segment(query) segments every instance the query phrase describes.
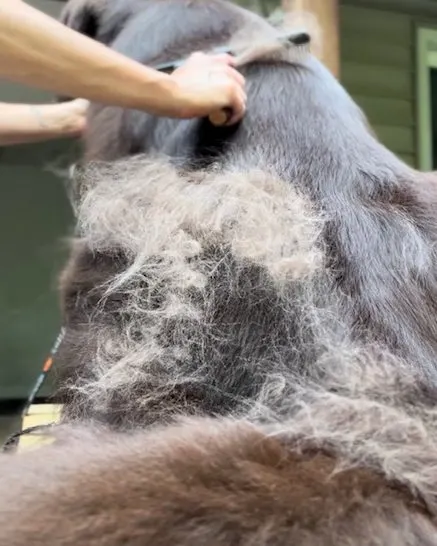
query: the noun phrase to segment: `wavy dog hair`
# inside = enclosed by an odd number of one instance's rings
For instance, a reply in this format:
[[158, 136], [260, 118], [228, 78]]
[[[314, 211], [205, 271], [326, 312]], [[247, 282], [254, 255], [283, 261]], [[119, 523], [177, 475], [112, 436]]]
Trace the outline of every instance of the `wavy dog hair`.
[[77, 236], [60, 284], [66, 334], [59, 356], [59, 397], [65, 404], [64, 421], [55, 444], [21, 456], [0, 459], [0, 542], [7, 544], [118, 546], [142, 544], [192, 546], [286, 546], [437, 546], [437, 435], [435, 401], [437, 341], [436, 330], [436, 181], [434, 175], [418, 173], [395, 157], [375, 137], [361, 111], [331, 74], [311, 56], [263, 49], [262, 42], [278, 31], [255, 15], [220, 0], [69, 1], [62, 19], [70, 26], [146, 64], [177, 58], [194, 51], [258, 38], [242, 69], [247, 81], [248, 111], [243, 123], [231, 128], [215, 128], [206, 120], [177, 121], [100, 105], [91, 108], [83, 165], [78, 171], [76, 192]]
[[279, 422], [262, 423], [255, 419], [190, 417], [172, 424], [129, 433], [68, 426], [58, 429], [56, 443], [19, 455], [3, 455], [0, 459], [0, 543], [15, 546], [78, 546], [112, 546], [153, 544], [159, 546], [254, 546], [288, 546], [292, 544], [313, 546], [437, 546], [437, 413], [432, 400], [424, 396], [408, 366], [387, 356], [352, 351], [338, 356], [334, 366], [321, 370], [322, 379], [306, 383], [283, 403], [284, 418]]
[[311, 55], [296, 55], [294, 50], [263, 53], [262, 45], [280, 32], [258, 16], [221, 0], [162, 0], [69, 2], [62, 18], [68, 25], [148, 65], [184, 56], [194, 50], [256, 42], [242, 69], [247, 81], [248, 113], [237, 127], [214, 127], [206, 120], [172, 120], [100, 105], [93, 106], [85, 148], [85, 168], [79, 169], [77, 197], [77, 239], [60, 284], [67, 336], [59, 352], [60, 390], [67, 419], [89, 418], [124, 428], [171, 421], [176, 415], [239, 415], [276, 411], [276, 403], [289, 393], [288, 373], [311, 377], [317, 361], [330, 362], [332, 355], [350, 342], [384, 349], [407, 363], [428, 390], [436, 385], [437, 339], [435, 181], [431, 175], [420, 174], [400, 161], [374, 137], [363, 114], [335, 78]]

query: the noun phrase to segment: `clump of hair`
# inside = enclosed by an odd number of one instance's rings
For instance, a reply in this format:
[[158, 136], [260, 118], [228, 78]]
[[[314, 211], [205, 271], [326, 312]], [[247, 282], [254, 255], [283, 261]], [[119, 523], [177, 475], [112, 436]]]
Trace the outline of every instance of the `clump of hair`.
[[[325, 221], [301, 194], [272, 174], [255, 170], [243, 173], [233, 170], [212, 169], [204, 172], [182, 171], [162, 160], [140, 157], [108, 164], [92, 164], [80, 174], [77, 211], [79, 246], [87, 251], [81, 263], [75, 256], [63, 276], [64, 296], [71, 308], [66, 309], [67, 335], [77, 335], [76, 313], [89, 310], [89, 321], [78, 341], [79, 355], [74, 351], [75, 362], [87, 358], [87, 373], [78, 381], [68, 385], [77, 407], [81, 396], [93, 408], [92, 415], [111, 414], [111, 405], [117, 403], [130, 421], [153, 420], [154, 411], [170, 414], [180, 411], [204, 414], [219, 411], [226, 413], [251, 406], [265, 386], [268, 376], [278, 389], [282, 372], [304, 357], [293, 349], [293, 338], [311, 335], [301, 330], [312, 321], [310, 307], [306, 316], [296, 317], [296, 310], [309, 301], [313, 287], [322, 281], [323, 247], [319, 237]], [[247, 388], [234, 388], [241, 381], [247, 382]]]

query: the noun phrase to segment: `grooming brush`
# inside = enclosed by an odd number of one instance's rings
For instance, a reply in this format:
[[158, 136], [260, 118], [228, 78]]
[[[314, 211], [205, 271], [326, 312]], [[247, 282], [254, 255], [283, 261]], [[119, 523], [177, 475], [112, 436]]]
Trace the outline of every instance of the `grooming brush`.
[[[271, 55], [280, 51], [286, 51], [294, 47], [300, 47], [307, 46], [311, 40], [309, 33], [302, 29], [292, 31], [285, 34], [277, 35], [252, 45], [245, 45], [240, 48], [222, 47], [215, 48], [208, 53], [214, 54], [228, 54], [236, 57], [236, 67], [249, 63], [253, 59], [257, 59]], [[222, 126], [229, 122], [232, 116], [232, 112], [230, 108], [226, 108], [210, 115], [209, 119], [212, 124], [216, 126]], [[185, 63], [186, 57], [181, 59], [159, 64], [152, 67], [157, 70], [168, 73], [172, 72]]]

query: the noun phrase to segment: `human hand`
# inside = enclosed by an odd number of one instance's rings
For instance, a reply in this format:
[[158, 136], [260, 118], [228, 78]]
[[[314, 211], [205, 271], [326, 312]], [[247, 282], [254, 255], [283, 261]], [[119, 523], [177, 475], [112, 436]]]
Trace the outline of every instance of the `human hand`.
[[183, 65], [172, 73], [171, 77], [177, 85], [178, 91], [176, 97], [174, 117], [184, 118], [205, 117], [227, 108], [231, 109], [232, 115], [226, 125], [231, 125], [239, 121], [245, 113], [247, 96], [244, 89], [245, 82], [244, 78], [234, 67], [235, 59], [230, 55], [225, 54], [217, 55], [208, 55], [201, 53], [194, 53]]
[[71, 101], [63, 102], [46, 107], [44, 119], [47, 125], [51, 125], [56, 132], [63, 136], [69, 136], [73, 137], [82, 135], [86, 127], [86, 116], [89, 105], [89, 102], [83, 99], [76, 99]]
[[40, 105], [29, 105], [30, 110], [36, 118], [42, 133], [53, 136], [69, 137], [80, 136], [84, 131], [86, 127], [86, 116], [89, 105], [89, 102], [83, 99], [77, 99], [54, 104]]

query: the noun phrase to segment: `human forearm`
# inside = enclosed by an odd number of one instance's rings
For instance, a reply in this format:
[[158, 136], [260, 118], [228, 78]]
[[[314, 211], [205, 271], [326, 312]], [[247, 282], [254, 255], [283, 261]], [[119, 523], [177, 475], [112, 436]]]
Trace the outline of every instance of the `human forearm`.
[[83, 129], [85, 118], [76, 110], [83, 107], [81, 104], [75, 105], [56, 104], [50, 105], [35, 105], [13, 104], [0, 103], [0, 146], [4, 146], [23, 143], [28, 143], [42, 141], [50, 139], [73, 136], [79, 135]]
[[166, 112], [173, 98], [176, 103], [178, 90], [170, 76], [148, 69], [100, 44], [65, 27], [60, 23], [20, 1], [0, 0], [0, 75], [9, 79], [72, 97], [81, 97], [94, 101], [126, 107], [143, 109], [158, 114]]
[[235, 62], [229, 54], [212, 57], [201, 55], [194, 56], [172, 74], [168, 75], [146, 67], [117, 53], [109, 48], [72, 30], [19, 0], [0, 0], [0, 76], [19, 82], [38, 87], [69, 97], [78, 97], [105, 104], [143, 110], [152, 114], [180, 118], [204, 117], [228, 107], [233, 113], [231, 122], [239, 121], [244, 113], [246, 99], [243, 76], [231, 67]]

